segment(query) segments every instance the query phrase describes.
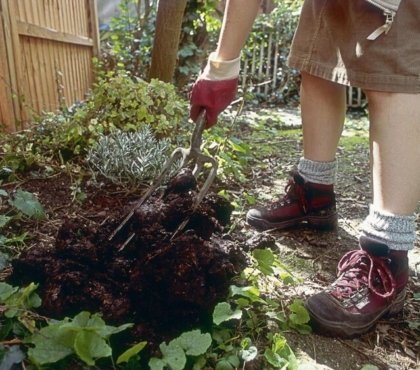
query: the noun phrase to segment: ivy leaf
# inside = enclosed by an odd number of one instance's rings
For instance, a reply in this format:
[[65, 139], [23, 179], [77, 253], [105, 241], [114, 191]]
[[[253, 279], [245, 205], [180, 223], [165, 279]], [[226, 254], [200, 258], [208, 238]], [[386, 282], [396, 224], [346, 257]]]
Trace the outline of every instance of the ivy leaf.
[[220, 360], [216, 365], [216, 370], [233, 370], [240, 367], [240, 361], [237, 355], [231, 355], [227, 357]]
[[13, 200], [9, 200], [9, 203], [24, 214], [29, 217], [39, 220], [45, 219], [46, 217], [44, 210], [41, 204], [35, 195], [27, 191], [23, 191], [19, 189], [16, 194]]
[[18, 287], [14, 287], [6, 283], [2, 282], [0, 282], [0, 302], [4, 302], [3, 303], [13, 294], [18, 291], [19, 288]]
[[254, 286], [239, 287], [234, 285], [233, 285], [231, 286], [230, 287], [231, 295], [234, 296], [241, 296], [247, 298], [252, 302], [257, 302], [265, 304], [267, 302], [261, 298], [260, 297], [260, 292], [258, 288]]
[[[8, 265], [10, 258], [7, 254], [0, 252], [0, 271], [2, 270]], [[1, 234], [0, 237], [0, 245], [2, 245], [1, 240]]]
[[162, 359], [156, 358], [154, 357], [150, 359], [148, 364], [151, 370], [162, 370], [165, 368], [166, 364]]
[[294, 300], [294, 302], [293, 303], [289, 305], [289, 308], [292, 312], [289, 316], [291, 322], [296, 325], [299, 325], [308, 323], [310, 319], [308, 312], [304, 306], [303, 302], [300, 300]]
[[[83, 311], [79, 313], [67, 324], [65, 324], [66, 326], [71, 327], [79, 328], [83, 328], [87, 327], [89, 320], [91, 316], [90, 312], [86, 311]], [[106, 325], [105, 324], [102, 320], [102, 325]]]
[[91, 331], [83, 330], [77, 334], [74, 343], [74, 348], [77, 355], [88, 365], [93, 366], [96, 358], [108, 357], [112, 355], [112, 349], [102, 337], [96, 333]]
[[178, 51], [178, 55], [182, 57], [186, 57], [194, 55], [194, 48], [188, 47], [184, 47]]
[[285, 369], [288, 364], [288, 361], [284, 358], [283, 358], [278, 354], [274, 352], [270, 349], [266, 349], [264, 353], [264, 357], [267, 361], [269, 364], [273, 365], [273, 367], [277, 368], [281, 368]]
[[7, 225], [8, 222], [10, 221], [11, 217], [4, 215], [0, 215], [0, 228], [1, 228]]
[[37, 308], [41, 306], [42, 302], [41, 298], [39, 296], [35, 291], [38, 287], [38, 284], [32, 283], [31, 283], [26, 287], [22, 289], [21, 287], [22, 298], [21, 298], [24, 303], [24, 306], [29, 309], [33, 308]]
[[0, 196], [8, 196], [8, 194], [4, 189], [0, 189]]
[[291, 349], [287, 343], [287, 339], [283, 335], [276, 333], [273, 337], [272, 349], [268, 351], [268, 356], [273, 360], [282, 362], [281, 358], [286, 361], [288, 370], [298, 370], [298, 365], [296, 357]]
[[195, 330], [183, 333], [180, 337], [176, 338], [174, 341], [184, 350], [187, 355], [194, 356], [198, 356], [205, 353], [210, 346], [212, 341], [212, 339], [209, 333], [202, 334], [200, 330]]
[[8, 370], [14, 368], [13, 364], [18, 364], [22, 362], [25, 358], [25, 354], [22, 351], [19, 346], [15, 346], [7, 347], [1, 346], [0, 349], [0, 356], [1, 360], [0, 365], [0, 370]]
[[[27, 287], [23, 288], [14, 288], [10, 286], [2, 285], [2, 295], [4, 299], [4, 303], [6, 304], [6, 310], [4, 314], [7, 318], [12, 318], [16, 316], [22, 312], [22, 309], [25, 310], [38, 307], [41, 305], [41, 300], [39, 296], [34, 292], [37, 288], [38, 284], [31, 283]], [[9, 294], [12, 292], [13, 290], [13, 294]], [[1, 292], [0, 294], [0, 300], [1, 298]]]
[[218, 361], [216, 365], [216, 369], [214, 370], [233, 370], [235, 369], [230, 362], [225, 359], [221, 359], [223, 360]]
[[144, 349], [147, 344], [147, 342], [146, 341], [142, 341], [131, 347], [119, 356], [116, 363], [119, 364], [126, 362], [127, 362], [131, 359], [130, 358], [136, 355], [141, 351]]
[[246, 362], [251, 361], [256, 358], [256, 357], [258, 353], [258, 349], [254, 346], [250, 346], [250, 347], [246, 349], [242, 349], [240, 352], [241, 358]]
[[43, 328], [38, 332], [28, 339], [28, 342], [34, 344], [34, 347], [29, 349], [28, 352], [29, 357], [36, 363], [41, 365], [50, 363], [54, 363], [64, 358], [73, 353], [72, 343], [73, 344], [75, 334], [69, 330], [63, 330], [55, 325], [50, 325]]
[[161, 343], [159, 347], [163, 355], [163, 359], [172, 370], [183, 370], [185, 366], [186, 362], [186, 357], [183, 349], [175, 342], [171, 341], [167, 346], [166, 343]]
[[71, 320], [61, 326], [76, 329], [88, 329], [93, 331], [103, 338], [107, 338], [111, 335], [122, 331], [132, 326], [131, 322], [117, 327], [107, 325], [100, 315], [101, 314], [95, 314], [91, 315], [91, 313], [87, 311], [82, 311]]
[[269, 249], [258, 249], [254, 250], [253, 255], [256, 260], [258, 264], [258, 268], [265, 276], [273, 274], [273, 269], [272, 267], [275, 260], [275, 258], [273, 252]]
[[128, 328], [132, 327], [134, 325], [131, 323], [126, 323], [128, 324], [124, 324], [117, 327], [112, 326], [108, 325], [104, 325], [103, 327], [96, 328], [95, 331], [100, 335], [105, 338], [107, 338], [112, 335], [118, 333], [127, 329]]
[[228, 321], [232, 319], [240, 319], [242, 316], [242, 312], [241, 310], [237, 310], [233, 311], [231, 308], [230, 304], [226, 302], [222, 302], [222, 303], [217, 304], [214, 310], [213, 315], [213, 320], [214, 324], [219, 325], [223, 322]]

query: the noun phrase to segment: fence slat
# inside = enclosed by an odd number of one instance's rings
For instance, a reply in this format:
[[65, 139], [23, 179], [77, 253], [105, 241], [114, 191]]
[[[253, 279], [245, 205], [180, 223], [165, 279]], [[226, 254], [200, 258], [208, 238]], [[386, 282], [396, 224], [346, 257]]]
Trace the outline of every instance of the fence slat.
[[[14, 131], [14, 110], [12, 98], [13, 87], [10, 79], [8, 59], [6, 56], [7, 54], [5, 33], [3, 24], [0, 21], [0, 122], [4, 124], [6, 131]], [[0, 16], [3, 12], [2, 7], [4, 4], [0, 3]]]
[[32, 112], [54, 111], [63, 103], [71, 104], [78, 100], [83, 100], [92, 82], [93, 77], [91, 59], [99, 53], [99, 34], [95, 0], [0, 0], [0, 9], [2, 13], [0, 19], [0, 69], [1, 84], [7, 87], [0, 92], [0, 123], [5, 124], [8, 131], [17, 129], [15, 121], [28, 122]]
[[56, 30], [46, 28], [32, 24], [29, 24], [24, 22], [18, 21], [17, 23], [18, 31], [20, 35], [28, 36], [37, 38], [41, 38], [54, 41], [79, 45], [86, 46], [93, 46], [93, 40], [89, 38], [68, 33], [56, 31]]

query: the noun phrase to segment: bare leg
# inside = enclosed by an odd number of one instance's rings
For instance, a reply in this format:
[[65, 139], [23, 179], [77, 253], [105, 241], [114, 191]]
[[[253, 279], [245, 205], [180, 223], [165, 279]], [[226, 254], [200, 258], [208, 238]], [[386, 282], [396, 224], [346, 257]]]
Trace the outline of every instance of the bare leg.
[[414, 213], [417, 203], [420, 199], [420, 94], [387, 93], [366, 91], [369, 103], [370, 125], [370, 137], [372, 168], [373, 203], [376, 208], [398, 215], [409, 215]]
[[313, 161], [328, 162], [335, 159], [338, 142], [341, 135], [345, 118], [346, 104], [346, 87], [308, 74], [303, 72], [302, 74], [301, 95], [302, 119], [303, 125], [304, 157]]
[[[268, 207], [257, 207], [249, 210], [246, 217], [248, 224], [261, 229], [270, 229], [274, 228], [281, 229], [293, 227], [303, 223], [308, 223], [319, 229], [335, 228], [337, 220], [336, 203], [335, 199], [334, 186], [336, 170], [336, 150], [343, 127], [346, 107], [345, 96], [345, 87], [302, 72], [301, 97], [302, 118], [303, 126], [304, 158], [300, 159], [296, 173], [288, 182], [286, 196]], [[299, 194], [303, 193], [306, 200], [303, 204], [302, 197], [293, 196], [293, 201], [290, 202], [290, 194]]]

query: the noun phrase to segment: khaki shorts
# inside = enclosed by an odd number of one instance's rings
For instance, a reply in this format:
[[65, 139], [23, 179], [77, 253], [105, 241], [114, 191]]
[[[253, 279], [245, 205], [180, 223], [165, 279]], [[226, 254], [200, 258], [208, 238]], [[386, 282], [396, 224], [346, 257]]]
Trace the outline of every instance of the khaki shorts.
[[289, 66], [319, 77], [344, 85], [350, 85], [364, 89], [379, 91], [409, 93], [420, 93], [420, 0], [403, 0], [389, 32], [380, 36], [375, 40], [367, 40], [367, 36], [385, 23], [385, 17], [381, 10], [364, 0], [305, 0], [297, 30], [292, 45], [288, 61]]

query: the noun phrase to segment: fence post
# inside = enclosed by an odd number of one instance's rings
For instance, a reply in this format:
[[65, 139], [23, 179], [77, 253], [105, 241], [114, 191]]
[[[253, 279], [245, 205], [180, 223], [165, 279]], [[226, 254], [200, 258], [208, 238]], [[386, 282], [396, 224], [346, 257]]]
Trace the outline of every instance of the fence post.
[[[270, 79], [271, 71], [271, 65], [272, 45], [272, 32], [269, 33], [268, 45], [267, 54], [266, 65], [265, 78], [267, 81], [268, 82], [269, 77]], [[264, 95], [266, 99], [267, 97], [269, 88], [269, 84], [268, 83], [264, 85]]]
[[275, 32], [275, 39], [274, 44], [275, 42], [274, 61], [273, 72], [272, 76], [273, 76], [272, 88], [273, 92], [275, 88], [276, 88], [277, 82], [277, 70], [278, 66], [279, 50], [279, 34], [278, 27], [279, 27], [277, 24]]
[[16, 15], [14, 9], [15, 4], [11, 4], [10, 0], [1, 0], [1, 5], [3, 16], [5, 36], [5, 42], [10, 79], [11, 88], [13, 96], [13, 105], [15, 117], [14, 128], [17, 129], [16, 122], [21, 122], [26, 116], [22, 102], [23, 93], [22, 88], [20, 59], [18, 55], [19, 45], [19, 38], [16, 25]]
[[97, 0], [88, 0], [89, 2], [89, 8], [88, 6], [89, 12], [89, 34], [93, 41], [93, 55], [97, 57], [101, 56], [100, 55], [100, 47], [99, 42], [100, 38], [99, 33], [99, 27], [97, 9]]
[[10, 75], [10, 69], [7, 56], [6, 43], [5, 29], [3, 21], [3, 5], [0, 1], [0, 124], [3, 125], [7, 132], [15, 131], [15, 124], [14, 120], [15, 115], [14, 110], [12, 96], [12, 89]]

